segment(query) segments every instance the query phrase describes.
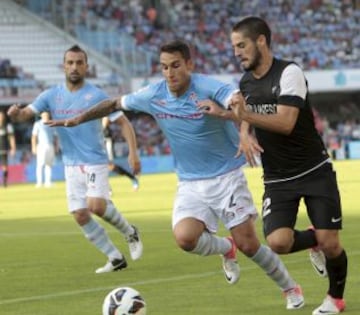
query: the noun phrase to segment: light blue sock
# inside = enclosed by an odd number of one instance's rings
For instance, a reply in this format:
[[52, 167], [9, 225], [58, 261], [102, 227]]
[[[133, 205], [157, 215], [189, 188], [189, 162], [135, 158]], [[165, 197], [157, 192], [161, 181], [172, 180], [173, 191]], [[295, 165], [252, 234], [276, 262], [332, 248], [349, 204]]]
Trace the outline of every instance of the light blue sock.
[[294, 288], [296, 286], [296, 282], [292, 279], [287, 269], [277, 254], [273, 252], [270, 248], [264, 245], [261, 245], [256, 253], [251, 259], [264, 270], [269, 277], [284, 291]]
[[224, 237], [220, 237], [205, 231], [201, 235], [198, 241], [196, 246], [191, 252], [202, 256], [217, 255], [221, 254], [223, 255], [230, 251], [230, 250], [232, 246], [231, 242], [226, 238]]
[[103, 219], [107, 222], [114, 226], [116, 229], [126, 236], [130, 235], [134, 233], [134, 229], [116, 208], [112, 201], [108, 199], [107, 203], [107, 206], [104, 214], [102, 218]]
[[92, 218], [90, 218], [89, 222], [82, 226], [80, 226], [85, 236], [91, 243], [95, 245], [95, 247], [112, 260], [115, 258], [121, 259], [123, 256], [111, 241], [103, 227], [96, 221]]

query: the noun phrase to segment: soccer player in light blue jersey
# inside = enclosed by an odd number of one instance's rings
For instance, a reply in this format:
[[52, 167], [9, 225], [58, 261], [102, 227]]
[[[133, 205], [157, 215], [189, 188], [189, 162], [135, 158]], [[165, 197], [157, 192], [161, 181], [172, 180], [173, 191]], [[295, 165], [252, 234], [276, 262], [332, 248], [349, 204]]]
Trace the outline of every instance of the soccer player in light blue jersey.
[[52, 187], [52, 167], [54, 163], [55, 158], [55, 154], [58, 150], [58, 143], [57, 139], [56, 130], [45, 124], [50, 118], [49, 112], [43, 112], [40, 119], [35, 122], [33, 126], [31, 140], [31, 146], [32, 152], [36, 157], [36, 187], [39, 188], [44, 184], [45, 187]]
[[[260, 267], [285, 293], [287, 300], [287, 308], [301, 308], [305, 303], [296, 283], [290, 276], [286, 268], [277, 255], [266, 246], [261, 244], [256, 234], [254, 222], [257, 214], [242, 168], [246, 159], [238, 153], [239, 135], [235, 125], [228, 120], [205, 115], [199, 105], [200, 101], [210, 99], [227, 108], [235, 90], [232, 86], [222, 83], [207, 76], [193, 73], [193, 65], [188, 44], [177, 40], [162, 46], [160, 50], [160, 62], [164, 79], [158, 83], [152, 84], [136, 92], [113, 99], [103, 101], [88, 111], [82, 113], [71, 119], [66, 118], [50, 122], [54, 126], [76, 126], [92, 119], [100, 117], [121, 109], [146, 112], [154, 117], [169, 141], [170, 147], [176, 163], [176, 172], [178, 176], [178, 187], [173, 209], [173, 232], [178, 246], [187, 252], [203, 256], [214, 255], [222, 255], [224, 272], [227, 281], [232, 284], [238, 281], [241, 272], [236, 260], [237, 248]], [[231, 233], [231, 237], [221, 237], [216, 235], [219, 219]]]
[[[68, 209], [80, 227], [86, 238], [108, 257], [108, 262], [102, 267], [97, 269], [96, 273], [110, 272], [127, 267], [127, 262], [124, 256], [114, 245], [103, 228], [91, 215], [94, 214], [109, 223], [125, 236], [129, 246], [131, 257], [134, 261], [142, 256], [142, 244], [137, 229], [124, 218], [112, 202], [109, 195], [110, 190], [108, 176], [108, 160], [105, 148], [101, 118], [71, 129], [67, 128], [57, 128], [65, 167], [65, 174], [67, 190]], [[64, 55], [64, 70], [66, 79], [64, 84], [61, 84], [44, 91], [35, 99], [33, 103], [23, 108], [16, 105], [11, 106], [7, 114], [15, 121], [25, 121], [40, 113], [46, 111], [51, 113], [53, 119], [65, 119], [85, 111], [97, 103], [108, 99], [107, 95], [100, 89], [85, 81], [85, 77], [88, 66], [86, 52], [76, 45], [66, 51]], [[130, 166], [138, 168], [139, 164]], [[134, 169], [135, 173], [140, 170]]]

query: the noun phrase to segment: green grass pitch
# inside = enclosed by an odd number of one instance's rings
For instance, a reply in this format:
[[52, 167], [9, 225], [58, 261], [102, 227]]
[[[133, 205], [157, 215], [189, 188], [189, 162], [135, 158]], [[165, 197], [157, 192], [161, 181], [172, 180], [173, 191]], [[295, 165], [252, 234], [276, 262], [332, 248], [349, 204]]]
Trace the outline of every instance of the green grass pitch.
[[[305, 308], [295, 311], [286, 311], [285, 302], [279, 289], [253, 263], [240, 253], [241, 279], [236, 285], [229, 286], [223, 277], [220, 257], [200, 257], [185, 253], [176, 247], [171, 230], [171, 209], [176, 186], [175, 174], [158, 174], [154, 175], [143, 175], [140, 179], [141, 186], [139, 192], [133, 192], [130, 181], [123, 177], [111, 177], [114, 202], [126, 217], [140, 229], [144, 245], [144, 255], [139, 261], [131, 262], [125, 240], [110, 226], [104, 225], [114, 242], [128, 258], [129, 267], [122, 271], [109, 274], [96, 275], [93, 270], [105, 263], [106, 258], [88, 243], [67, 211], [64, 182], [57, 182], [52, 189], [37, 189], [31, 184], [10, 186], [6, 189], [0, 188], [0, 315], [101, 315], [101, 305], [106, 294], [112, 289], [119, 286], [130, 286], [140, 291], [147, 303], [148, 315], [238, 315], [242, 314], [281, 315], [293, 312], [298, 315], [309, 314], [320, 304], [326, 293], [327, 280], [318, 277], [313, 270], [306, 251], [282, 257], [293, 277], [302, 285], [306, 300]], [[359, 293], [360, 276], [359, 272], [360, 206], [360, 160], [335, 162], [342, 198], [344, 221], [344, 229], [340, 234], [349, 258], [348, 280], [346, 290], [347, 314], [360, 314]], [[260, 210], [262, 190], [261, 169], [249, 169], [245, 171], [257, 206]], [[300, 229], [309, 224], [302, 206], [297, 224]], [[257, 227], [262, 243], [261, 221], [257, 220]], [[218, 234], [227, 235], [225, 229], [221, 228]]]

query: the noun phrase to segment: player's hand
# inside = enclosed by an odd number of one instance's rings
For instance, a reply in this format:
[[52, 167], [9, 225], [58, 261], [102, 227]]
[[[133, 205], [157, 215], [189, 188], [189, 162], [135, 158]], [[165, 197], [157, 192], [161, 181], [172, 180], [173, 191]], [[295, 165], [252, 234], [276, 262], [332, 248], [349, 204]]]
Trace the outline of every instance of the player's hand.
[[240, 92], [234, 94], [233, 95], [229, 103], [231, 109], [238, 120], [241, 121], [246, 114], [246, 102], [243, 96]]
[[130, 166], [133, 171], [134, 175], [136, 175], [140, 173], [141, 171], [141, 162], [139, 156], [136, 154], [129, 154], [128, 159], [129, 166]]
[[73, 127], [78, 125], [76, 119], [72, 118], [70, 119], [53, 120], [51, 119], [44, 123], [45, 124], [51, 127]]
[[10, 107], [7, 112], [7, 115], [11, 118], [9, 119], [14, 120], [19, 114], [21, 110], [20, 106], [19, 104], [15, 104], [11, 106]]
[[227, 110], [226, 110], [213, 101], [208, 99], [208, 100], [197, 101], [197, 106], [198, 110], [204, 113], [205, 114], [212, 116], [224, 118], [227, 118]]
[[251, 167], [257, 166], [257, 162], [260, 155], [260, 154], [264, 152], [263, 148], [260, 146], [256, 138], [253, 136], [249, 134], [245, 135], [241, 133], [241, 142], [240, 142], [238, 151], [236, 155], [236, 157], [238, 157], [242, 154], [244, 154], [247, 161]]

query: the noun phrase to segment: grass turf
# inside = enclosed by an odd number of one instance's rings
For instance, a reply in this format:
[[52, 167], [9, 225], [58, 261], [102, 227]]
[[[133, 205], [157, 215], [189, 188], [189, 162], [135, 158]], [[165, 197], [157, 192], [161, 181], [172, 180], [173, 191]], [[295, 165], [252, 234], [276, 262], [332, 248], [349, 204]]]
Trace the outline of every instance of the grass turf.
[[[148, 315], [212, 315], [225, 314], [229, 315], [248, 314], [275, 315], [290, 314], [285, 309], [285, 302], [279, 289], [247, 258], [240, 254], [241, 276], [239, 283], [231, 287], [223, 279], [220, 257], [200, 257], [185, 253], [176, 247], [171, 230], [171, 209], [176, 187], [176, 178], [174, 174], [142, 175], [140, 190], [133, 193], [130, 181], [123, 177], [111, 177], [114, 195], [113, 200], [129, 221], [139, 226], [144, 244], [144, 255], [140, 261], [131, 262], [125, 240], [110, 226], [104, 225], [112, 239], [128, 258], [129, 267], [122, 271], [109, 274], [95, 275], [94, 270], [105, 263], [106, 258], [94, 248], [83, 236], [71, 216], [67, 214], [64, 183], [58, 181], [52, 189], [36, 189], [32, 184], [14, 185], [0, 191], [0, 315], [101, 315], [101, 305], [106, 294], [112, 289], [119, 286], [131, 286], [140, 291], [147, 303]], [[342, 199], [344, 219], [344, 227], [341, 238], [349, 258], [348, 282], [346, 288], [347, 314], [360, 314], [360, 307], [358, 303], [358, 289], [360, 278], [358, 271], [360, 260], [359, 255], [360, 219], [359, 214], [360, 160], [335, 162]], [[322, 302], [327, 288], [327, 280], [318, 277], [312, 269], [306, 251], [282, 257], [293, 277], [302, 285], [307, 304], [303, 309], [295, 311], [297, 315], [308, 314]], [[263, 188], [261, 182], [261, 169], [246, 169], [246, 175], [258, 209], [260, 209]], [[306, 227], [309, 223], [302, 205], [297, 224], [299, 228]], [[261, 220], [257, 220], [257, 228], [262, 242]], [[226, 235], [226, 231], [221, 227], [219, 234]]]

